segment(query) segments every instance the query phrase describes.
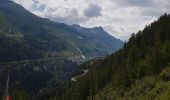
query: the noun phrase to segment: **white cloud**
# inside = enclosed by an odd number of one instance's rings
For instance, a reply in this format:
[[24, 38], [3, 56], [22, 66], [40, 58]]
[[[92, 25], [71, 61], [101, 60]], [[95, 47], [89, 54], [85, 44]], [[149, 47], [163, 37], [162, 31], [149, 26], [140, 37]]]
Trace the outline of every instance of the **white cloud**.
[[16, 2], [22, 5], [27, 9], [31, 9], [33, 4], [34, 4], [33, 0], [25, 0], [27, 2], [24, 2], [24, 0], [14, 0]]
[[37, 15], [48, 18], [54, 21], [67, 23], [68, 24], [79, 24], [86, 27], [103, 26], [105, 30], [109, 32], [110, 34], [123, 40], [127, 40], [132, 32], [133, 33], [134, 33], [143, 28], [147, 24], [158, 18], [158, 17], [166, 12], [166, 13], [170, 13], [170, 0], [13, 0], [16, 2], [24, 6], [24, 7], [32, 12]]

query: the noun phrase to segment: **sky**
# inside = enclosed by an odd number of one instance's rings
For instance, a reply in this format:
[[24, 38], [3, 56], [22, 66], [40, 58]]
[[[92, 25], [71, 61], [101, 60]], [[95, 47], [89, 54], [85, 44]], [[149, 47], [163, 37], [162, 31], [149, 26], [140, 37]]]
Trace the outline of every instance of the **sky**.
[[108, 33], [124, 41], [128, 40], [132, 33], [136, 33], [140, 30], [141, 30], [147, 25], [155, 20], [156, 20], [162, 15], [165, 13], [170, 13], [170, 0], [12, 0], [21, 5], [33, 13], [41, 17], [47, 18], [53, 21], [64, 23], [71, 25], [74, 24], [78, 24], [82, 26], [90, 28], [91, 27], [96, 27], [100, 26], [104, 28]]

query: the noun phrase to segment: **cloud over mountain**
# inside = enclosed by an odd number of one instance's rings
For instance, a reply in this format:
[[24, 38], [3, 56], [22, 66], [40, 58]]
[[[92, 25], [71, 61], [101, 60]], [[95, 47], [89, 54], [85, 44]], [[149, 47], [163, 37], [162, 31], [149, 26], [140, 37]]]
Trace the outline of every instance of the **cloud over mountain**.
[[84, 10], [84, 15], [87, 17], [99, 17], [103, 15], [101, 13], [102, 9], [102, 8], [95, 4], [89, 4], [89, 7], [88, 8]]
[[70, 24], [79, 24], [86, 27], [103, 26], [105, 30], [109, 32], [111, 34], [123, 40], [127, 40], [131, 33], [133, 33], [143, 28], [147, 24], [158, 18], [161, 15], [165, 13], [170, 13], [170, 0], [13, 0], [16, 2], [20, 4], [35, 14], [44, 17], [48, 18], [54, 21]]

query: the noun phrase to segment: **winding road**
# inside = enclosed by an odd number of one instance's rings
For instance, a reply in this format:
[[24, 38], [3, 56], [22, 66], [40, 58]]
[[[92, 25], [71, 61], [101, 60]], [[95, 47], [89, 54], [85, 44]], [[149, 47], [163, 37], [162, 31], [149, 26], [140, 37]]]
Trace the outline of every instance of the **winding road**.
[[83, 73], [79, 75], [72, 77], [71, 80], [72, 82], [76, 82], [78, 78], [85, 76], [88, 72], [90, 70], [86, 69], [82, 71], [84, 72]]

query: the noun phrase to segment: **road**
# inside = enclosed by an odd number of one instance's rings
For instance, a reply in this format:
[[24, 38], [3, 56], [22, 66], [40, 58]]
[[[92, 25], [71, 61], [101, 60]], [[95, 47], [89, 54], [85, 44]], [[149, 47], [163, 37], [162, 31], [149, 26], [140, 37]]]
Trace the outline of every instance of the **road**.
[[86, 69], [82, 71], [84, 72], [83, 73], [79, 75], [72, 77], [71, 80], [72, 82], [76, 82], [78, 78], [85, 76], [88, 72], [90, 70]]

